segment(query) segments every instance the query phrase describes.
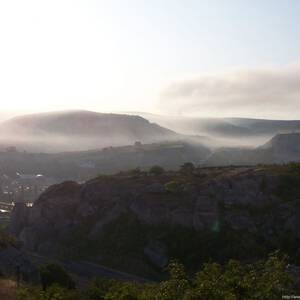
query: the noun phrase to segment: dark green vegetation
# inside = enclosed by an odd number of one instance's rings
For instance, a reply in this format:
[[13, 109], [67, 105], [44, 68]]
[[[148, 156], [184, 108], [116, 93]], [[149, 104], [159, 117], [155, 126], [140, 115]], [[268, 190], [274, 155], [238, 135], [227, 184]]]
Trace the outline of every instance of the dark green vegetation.
[[7, 247], [11, 246], [15, 247], [19, 245], [18, 241], [11, 235], [7, 234], [1, 227], [0, 230], [0, 251], [7, 248]]
[[[221, 263], [225, 263], [230, 259], [237, 259], [243, 261], [249, 261], [253, 262], [259, 259], [265, 258], [269, 252], [279, 249], [290, 256], [291, 263], [300, 264], [300, 259], [298, 250], [300, 242], [298, 237], [290, 231], [276, 230], [272, 235], [265, 237], [264, 232], [252, 233], [245, 230], [235, 230], [231, 228], [222, 220], [212, 226], [210, 230], [197, 231], [181, 226], [170, 226], [166, 225], [150, 226], [141, 222], [133, 216], [127, 215], [122, 215], [118, 219], [111, 223], [106, 225], [96, 239], [92, 240], [87, 237], [87, 231], [77, 232], [68, 239], [62, 242], [62, 257], [77, 259], [100, 256], [101, 258], [100, 262], [117, 269], [120, 268], [126, 271], [157, 278], [163, 278], [164, 276], [159, 267], [154, 271], [152, 266], [147, 267], [149, 262], [144, 254], [144, 250], [147, 245], [148, 241], [159, 241], [166, 249], [166, 257], [179, 260], [185, 265], [190, 272], [194, 272], [201, 267], [204, 262], [213, 261]], [[265, 214], [272, 213], [272, 210], [266, 209], [266, 212], [260, 211], [252, 212], [257, 215], [261, 214], [263, 219]]]
[[[238, 299], [251, 300], [257, 299], [262, 300], [277, 299], [281, 299], [282, 295], [290, 295], [295, 292], [293, 279], [286, 271], [287, 262], [285, 257], [281, 257], [277, 252], [269, 256], [267, 260], [258, 262], [254, 264], [241, 264], [239, 261], [231, 260], [223, 266], [216, 263], [207, 263], [202, 266], [201, 270], [191, 277], [185, 271], [184, 266], [174, 261], [169, 264], [168, 271], [169, 275], [167, 279], [159, 283], [140, 284], [134, 283], [127, 283], [110, 280], [94, 280], [87, 288], [79, 290], [70, 289], [70, 286], [64, 280], [57, 280], [54, 284], [50, 285], [43, 291], [38, 287], [24, 287], [19, 289], [17, 295], [17, 300], [132, 300], [193, 300]], [[51, 271], [53, 272], [55, 268], [51, 267]], [[57, 273], [52, 274], [61, 274], [61, 270]]]
[[149, 171], [150, 173], [151, 174], [156, 175], [160, 175], [164, 173], [164, 169], [162, 167], [158, 166], [154, 166], [152, 167], [151, 167]]
[[47, 265], [40, 268], [40, 277], [43, 289], [44, 290], [55, 284], [59, 285], [59, 286], [71, 289], [75, 288], [75, 283], [69, 275], [63, 268], [58, 265], [52, 263]]
[[279, 186], [278, 187], [278, 195], [282, 198], [288, 201], [290, 201], [294, 199], [300, 195], [300, 164], [298, 163], [291, 163], [286, 166], [285, 165], [286, 171], [281, 177], [281, 181]]

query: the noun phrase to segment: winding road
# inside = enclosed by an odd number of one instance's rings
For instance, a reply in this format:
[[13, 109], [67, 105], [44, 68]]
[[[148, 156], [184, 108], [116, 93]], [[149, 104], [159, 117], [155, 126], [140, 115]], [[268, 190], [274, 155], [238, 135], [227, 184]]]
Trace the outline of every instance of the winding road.
[[154, 281], [138, 276], [131, 274], [112, 269], [101, 265], [86, 261], [75, 261], [59, 260], [46, 257], [40, 255], [36, 253], [26, 253], [32, 261], [38, 266], [44, 265], [48, 263], [56, 263], [62, 266], [66, 270], [77, 278], [83, 286], [88, 280], [95, 278], [101, 278], [114, 279], [127, 282], [150, 283]]

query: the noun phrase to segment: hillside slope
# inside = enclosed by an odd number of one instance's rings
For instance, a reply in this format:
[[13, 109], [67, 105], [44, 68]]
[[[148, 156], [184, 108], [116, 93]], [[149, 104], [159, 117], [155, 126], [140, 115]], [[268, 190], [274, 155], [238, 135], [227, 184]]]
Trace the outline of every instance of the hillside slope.
[[277, 163], [300, 162], [300, 133], [282, 133], [274, 136], [266, 143], [258, 147], [254, 148], [223, 148], [215, 150], [208, 158], [205, 162], [205, 165], [215, 166], [226, 165], [244, 165], [267, 164]]
[[142, 117], [130, 115], [110, 114], [99, 113], [87, 111], [65, 111], [61, 112], [44, 113], [29, 115], [15, 117], [0, 124], [0, 130], [2, 143], [19, 145], [26, 150], [30, 150], [35, 149], [39, 151], [48, 152], [71, 151], [93, 149], [108, 146], [133, 144], [135, 141], [148, 142], [171, 140], [179, 136], [174, 132], [148, 121]]
[[271, 150], [273, 155], [275, 161], [276, 160], [282, 162], [296, 161], [300, 161], [300, 133], [292, 133], [288, 134], [279, 134], [275, 136], [267, 143], [261, 147], [262, 149]]
[[198, 164], [206, 159], [210, 152], [208, 148], [200, 144], [191, 144], [178, 141], [178, 142], [142, 144], [114, 147], [108, 147], [101, 150], [78, 151], [57, 153], [36, 153], [10, 152], [0, 151], [0, 165], [1, 173], [15, 178], [16, 173], [27, 174], [41, 174], [53, 178], [58, 181], [71, 180], [80, 181], [89, 179], [100, 174], [113, 174], [119, 172], [137, 168], [148, 169], [154, 165], [159, 165], [167, 169], [173, 170], [178, 168], [184, 163], [189, 161]]
[[225, 118], [225, 120], [227, 120], [233, 124], [237, 126], [241, 126], [242, 127], [247, 128], [257, 135], [267, 135], [271, 136], [275, 135], [279, 133], [290, 133], [296, 131], [300, 131], [300, 120], [274, 120], [260, 119], [238, 118]]
[[235, 146], [233, 145], [242, 146], [257, 146], [263, 143], [277, 134], [282, 133], [291, 133], [300, 131], [300, 120], [272, 120], [262, 119], [240, 118], [208, 118], [202, 117], [162, 116], [153, 114], [139, 113], [138, 114], [145, 117], [153, 122], [181, 133], [190, 134], [203, 135], [219, 139], [219, 144], [226, 146]]

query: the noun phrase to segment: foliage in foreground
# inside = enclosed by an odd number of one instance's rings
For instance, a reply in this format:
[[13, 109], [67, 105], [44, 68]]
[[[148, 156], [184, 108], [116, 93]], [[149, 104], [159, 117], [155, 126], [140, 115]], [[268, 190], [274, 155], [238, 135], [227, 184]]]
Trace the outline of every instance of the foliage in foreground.
[[170, 276], [168, 280], [158, 283], [144, 284], [126, 283], [110, 280], [96, 280], [87, 288], [83, 290], [72, 290], [64, 288], [55, 284], [49, 287], [44, 291], [40, 288], [21, 288], [18, 292], [18, 300], [110, 300], [199, 300], [230, 299], [234, 300], [243, 299], [247, 300], [262, 299], [281, 299], [282, 295], [291, 295], [293, 292], [293, 282], [286, 270], [286, 259], [279, 257], [278, 252], [269, 256], [267, 260], [248, 265], [244, 265], [233, 259], [223, 266], [217, 263], [210, 263], [204, 264], [203, 269], [191, 277], [187, 275], [183, 266], [177, 262], [172, 262], [168, 268]]
[[75, 287], [75, 283], [72, 279], [70, 275], [60, 266], [56, 264], [49, 264], [40, 268], [40, 273], [41, 283], [44, 291], [45, 290], [52, 285], [56, 285], [69, 289], [74, 289]]
[[11, 246], [16, 247], [18, 246], [18, 242], [17, 241], [13, 236], [7, 233], [1, 227], [0, 230], [0, 250], [4, 249]]

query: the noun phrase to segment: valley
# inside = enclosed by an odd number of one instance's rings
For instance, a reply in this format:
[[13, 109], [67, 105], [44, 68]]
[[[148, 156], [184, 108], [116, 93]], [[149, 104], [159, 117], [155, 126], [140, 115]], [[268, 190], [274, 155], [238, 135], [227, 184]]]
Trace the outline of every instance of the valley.
[[[197, 135], [177, 133], [136, 117], [84, 113], [89, 123], [95, 118], [90, 129], [88, 125], [82, 127], [81, 123], [73, 126], [82, 117], [81, 112], [49, 114], [49, 124], [37, 116], [22, 117], [5, 122], [19, 125], [12, 129], [20, 135], [34, 134], [36, 138], [28, 149], [26, 144], [7, 144], [0, 150], [0, 225], [10, 237], [3, 240], [4, 249], [0, 253], [0, 272], [7, 277], [14, 277], [16, 269], [20, 270], [24, 282], [38, 283], [39, 268], [53, 264], [58, 265], [70, 273], [79, 287], [85, 288], [93, 276], [107, 280], [130, 281], [142, 284], [162, 282], [168, 278], [166, 268], [174, 261], [182, 262], [188, 274], [195, 274], [209, 260], [224, 266], [233, 259], [245, 264], [264, 260], [272, 253], [279, 251], [288, 255], [296, 287], [300, 277], [297, 267], [300, 263], [299, 211], [300, 157], [300, 133], [294, 132], [276, 133], [281, 124], [271, 130], [262, 130], [264, 134], [275, 134], [265, 142], [254, 146], [234, 145], [227, 147], [222, 146], [217, 135]], [[39, 139], [59, 134], [67, 135], [69, 146], [50, 151]], [[100, 138], [105, 134], [109, 137], [114, 137], [119, 133], [130, 138], [108, 146]], [[123, 126], [129, 122], [137, 122], [151, 128], [136, 131], [127, 127], [125, 135]], [[111, 117], [122, 120], [112, 131], [108, 121]], [[256, 128], [249, 120], [234, 120], [238, 126], [248, 124]], [[153, 128], [161, 133], [158, 139], [151, 139]], [[244, 132], [234, 129], [236, 142]], [[89, 137], [95, 147], [81, 142]], [[72, 146], [77, 139], [81, 146], [80, 151]], [[259, 137], [258, 132], [251, 131], [251, 136]], [[41, 153], [32, 149], [42, 149]], [[224, 132], [233, 129], [229, 126]]]

